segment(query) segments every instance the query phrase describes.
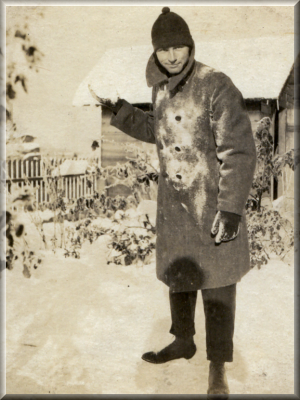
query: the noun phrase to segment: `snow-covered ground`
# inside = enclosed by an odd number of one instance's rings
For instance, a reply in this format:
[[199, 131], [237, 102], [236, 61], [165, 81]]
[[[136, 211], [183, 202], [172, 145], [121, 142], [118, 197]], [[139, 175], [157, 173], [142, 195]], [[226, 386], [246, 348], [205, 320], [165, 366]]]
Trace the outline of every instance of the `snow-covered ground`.
[[[63, 258], [63, 250], [57, 250], [56, 255], [50, 250], [44, 251], [43, 263], [32, 275], [30, 279], [24, 278], [21, 265], [6, 273], [6, 348], [7, 394], [205, 394], [207, 389], [208, 360], [206, 360], [204, 319], [201, 296], [198, 297], [198, 306], [196, 312], [196, 342], [198, 350], [195, 356], [189, 361], [181, 359], [162, 365], [155, 365], [144, 362], [140, 356], [147, 351], [160, 349], [174, 340], [168, 332], [170, 327], [170, 314], [168, 300], [168, 288], [156, 279], [154, 263], [141, 267], [106, 264], [107, 236], [102, 236], [91, 245], [85, 242], [79, 259]], [[258, 270], [252, 269], [238, 285], [234, 361], [226, 365], [231, 394], [294, 394], [294, 267], [272, 258], [269, 264]], [[36, 241], [39, 237], [32, 234], [27, 240]]]

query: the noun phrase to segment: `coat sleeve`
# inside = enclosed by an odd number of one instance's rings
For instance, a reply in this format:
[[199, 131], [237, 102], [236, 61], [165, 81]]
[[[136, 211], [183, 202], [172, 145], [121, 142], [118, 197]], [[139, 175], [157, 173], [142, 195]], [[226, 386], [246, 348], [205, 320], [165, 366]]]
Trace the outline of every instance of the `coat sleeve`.
[[123, 104], [121, 108], [116, 115], [112, 117], [110, 124], [114, 126], [123, 132], [136, 139], [146, 142], [151, 143], [155, 143], [154, 126], [154, 117], [152, 112], [144, 112], [128, 103], [127, 101], [123, 100]]
[[242, 95], [229, 78], [225, 74], [221, 74], [220, 80], [212, 96], [211, 109], [212, 107], [212, 128], [215, 140], [217, 157], [220, 161], [218, 203], [217, 208], [220, 211], [226, 211], [242, 215], [252, 184], [256, 163], [256, 150], [250, 121]]

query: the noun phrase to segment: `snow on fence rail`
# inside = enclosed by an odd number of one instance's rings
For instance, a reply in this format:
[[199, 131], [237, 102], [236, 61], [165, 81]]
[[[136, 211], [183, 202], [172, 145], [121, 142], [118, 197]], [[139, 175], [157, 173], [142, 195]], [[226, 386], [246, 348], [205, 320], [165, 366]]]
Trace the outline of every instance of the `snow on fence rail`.
[[[25, 186], [30, 186], [37, 189], [35, 193], [37, 203], [50, 202], [50, 190], [48, 182], [53, 176], [57, 176], [57, 182], [58, 188], [63, 190], [64, 196], [70, 200], [73, 199], [77, 199], [84, 196], [89, 196], [93, 195], [96, 189], [96, 179], [95, 175], [82, 173], [63, 175], [59, 174], [59, 166], [65, 161], [71, 159], [63, 158], [53, 158], [46, 162], [48, 162], [50, 168], [47, 168], [45, 160], [41, 159], [34, 160], [10, 159], [6, 161], [6, 189], [8, 193], [11, 193], [12, 188], [15, 187], [23, 188]], [[89, 160], [99, 165], [99, 158], [89, 159]], [[58, 174], [56, 175], [51, 174], [51, 169], [56, 168]], [[86, 160], [88, 159], [74, 158], [71, 160]]]

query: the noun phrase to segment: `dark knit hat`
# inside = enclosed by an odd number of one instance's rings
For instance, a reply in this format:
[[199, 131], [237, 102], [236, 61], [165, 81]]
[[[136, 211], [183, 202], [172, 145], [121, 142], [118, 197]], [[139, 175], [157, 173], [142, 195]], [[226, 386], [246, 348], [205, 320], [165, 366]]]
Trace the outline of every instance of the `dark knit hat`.
[[184, 45], [189, 47], [193, 47], [193, 40], [188, 27], [187, 23], [177, 13], [171, 12], [169, 7], [164, 7], [162, 10], [162, 14], [158, 17], [153, 26], [151, 31], [152, 43], [155, 51], [160, 48], [167, 48], [176, 46], [180, 45]]

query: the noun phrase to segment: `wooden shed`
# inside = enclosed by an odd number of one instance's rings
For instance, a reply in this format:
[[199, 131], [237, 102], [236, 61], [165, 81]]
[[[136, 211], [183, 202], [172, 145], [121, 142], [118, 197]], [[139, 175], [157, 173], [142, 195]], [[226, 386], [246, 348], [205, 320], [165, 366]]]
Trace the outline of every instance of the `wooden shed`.
[[[297, 89], [295, 85], [295, 75], [299, 77], [299, 71], [300, 55], [298, 54], [292, 67], [279, 93], [276, 104], [276, 110], [273, 117], [274, 123], [274, 144], [275, 154], [283, 154], [288, 151], [295, 148], [295, 131], [299, 133], [299, 126], [295, 125], [295, 111], [299, 110], [299, 98], [294, 98], [297, 93], [299, 97], [299, 82]], [[289, 167], [285, 167], [282, 177], [273, 183], [272, 199], [276, 199], [282, 197], [284, 198], [283, 210], [293, 214], [294, 210], [294, 173]]]

